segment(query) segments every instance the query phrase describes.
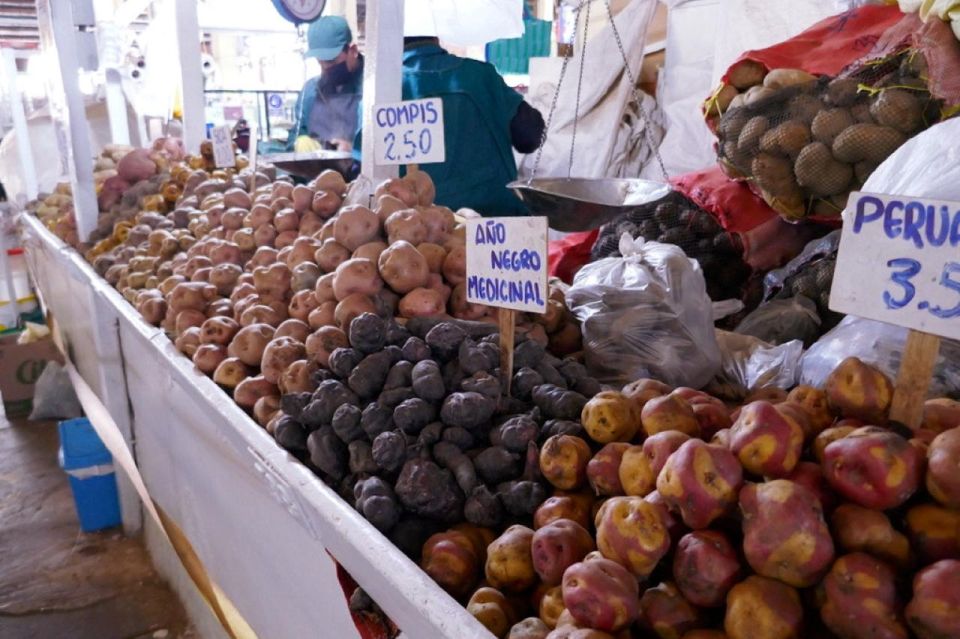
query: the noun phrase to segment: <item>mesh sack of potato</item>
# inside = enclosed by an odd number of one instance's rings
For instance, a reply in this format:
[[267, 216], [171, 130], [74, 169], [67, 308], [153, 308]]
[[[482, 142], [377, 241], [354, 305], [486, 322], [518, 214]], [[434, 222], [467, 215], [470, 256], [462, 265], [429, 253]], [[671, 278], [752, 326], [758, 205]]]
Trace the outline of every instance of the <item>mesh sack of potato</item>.
[[717, 126], [719, 160], [728, 176], [745, 181], [788, 221], [811, 217], [822, 220], [837, 219], [851, 191], [859, 189], [872, 171], [907, 139], [954, 112], [960, 100], [960, 46], [943, 24], [920, 25], [916, 18], [908, 15], [876, 37], [873, 53], [855, 61], [836, 74], [822, 72], [806, 58], [798, 63], [802, 68], [771, 68], [749, 57], [734, 66], [729, 74], [739, 81], [738, 72], [753, 68], [751, 82], [759, 82], [731, 99], [723, 109], [723, 101], [715, 103], [715, 110], [721, 114]]
[[639, 208], [602, 227], [591, 252], [591, 260], [621, 256], [619, 242], [625, 232], [635, 239], [640, 238], [678, 246], [689, 257], [697, 261], [703, 273], [709, 297], [714, 300], [742, 297], [751, 269], [741, 258], [742, 245], [737, 235], [727, 232], [711, 214], [698, 207], [680, 193], [673, 192], [663, 198]]

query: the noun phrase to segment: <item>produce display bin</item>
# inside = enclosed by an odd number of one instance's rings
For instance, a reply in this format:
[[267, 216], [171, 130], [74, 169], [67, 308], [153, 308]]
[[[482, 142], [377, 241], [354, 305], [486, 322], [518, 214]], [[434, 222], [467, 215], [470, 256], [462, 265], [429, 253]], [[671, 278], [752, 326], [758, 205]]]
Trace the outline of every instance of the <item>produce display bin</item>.
[[[120, 424], [123, 410], [130, 410], [128, 440], [152, 497], [183, 530], [209, 573], [260, 637], [315, 637], [322, 627], [324, 636], [341, 638], [358, 637], [330, 556], [340, 563], [409, 638], [491, 639], [492, 635], [397, 548], [309, 470], [283, 449], [218, 387], [177, 350], [160, 329], [146, 324], [135, 310], [76, 254], [33, 218], [24, 219], [24, 240], [33, 248], [30, 266], [42, 297], [55, 319], [78, 369]], [[103, 360], [87, 341], [100, 331], [95, 327], [113, 327], [117, 351]], [[168, 561], [156, 562], [192, 611], [197, 609], [195, 590], [168, 571]], [[168, 552], [160, 535], [152, 534], [147, 526], [147, 544], [155, 558]], [[122, 376], [114, 388], [92, 383], [118, 373]], [[123, 390], [123, 409], [116, 389]]]
[[87, 418], [79, 418], [60, 422], [58, 426], [60, 439], [59, 460], [60, 466], [68, 475], [81, 528], [85, 532], [92, 532], [120, 525], [121, 519], [116, 479], [112, 456], [97, 435]]

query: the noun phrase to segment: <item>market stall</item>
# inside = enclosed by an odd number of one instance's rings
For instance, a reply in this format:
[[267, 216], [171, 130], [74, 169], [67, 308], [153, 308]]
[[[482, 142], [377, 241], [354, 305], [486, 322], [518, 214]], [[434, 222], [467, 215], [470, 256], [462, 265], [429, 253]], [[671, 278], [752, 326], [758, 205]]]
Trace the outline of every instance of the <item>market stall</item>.
[[[779, 44], [742, 54], [703, 98], [701, 117], [716, 139], [716, 166], [662, 180], [545, 178], [515, 185], [539, 217], [491, 220], [436, 204], [436, 188], [426, 172], [365, 163], [364, 177], [351, 185], [331, 170], [300, 183], [209, 141], [193, 148], [163, 137], [150, 148], [118, 151], [115, 174], [98, 181], [96, 207], [64, 190], [33, 205], [22, 231], [31, 271], [64, 353], [91, 390], [85, 407], [118, 459], [130, 456], [144, 487], [122, 487], [126, 528], [139, 527], [138, 500], [148, 493], [143, 526], [158, 562], [212, 637], [368, 636], [546, 638], [659, 636], [685, 638], [944, 637], [957, 635], [960, 488], [955, 472], [960, 436], [957, 307], [956, 149], [960, 48], [947, 23], [872, 4], [827, 18]], [[364, 132], [373, 132], [373, 107], [400, 95], [384, 77], [397, 43], [386, 36], [403, 14], [389, 9], [367, 16], [375, 88]], [[635, 84], [630, 55], [619, 46], [615, 84]], [[547, 227], [588, 232], [551, 246], [548, 279]], [[931, 155], [946, 167], [939, 177], [928, 170]], [[609, 3], [609, 12], [608, 36], [620, 40]]]

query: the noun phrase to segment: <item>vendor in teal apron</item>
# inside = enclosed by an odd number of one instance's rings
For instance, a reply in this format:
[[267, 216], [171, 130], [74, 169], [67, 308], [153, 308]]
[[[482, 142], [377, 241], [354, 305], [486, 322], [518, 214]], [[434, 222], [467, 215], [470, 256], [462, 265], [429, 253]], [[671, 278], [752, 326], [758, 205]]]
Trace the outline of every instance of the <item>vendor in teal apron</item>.
[[323, 148], [347, 151], [352, 150], [352, 142], [357, 126], [358, 105], [361, 101], [363, 73], [363, 58], [353, 41], [351, 31], [345, 19], [339, 16], [324, 16], [309, 25], [307, 34], [308, 48], [303, 57], [318, 59], [322, 71], [321, 75], [310, 79], [305, 83], [297, 102], [295, 111], [296, 123], [289, 133], [288, 146], [289, 150], [306, 151]]
[[[406, 37], [404, 41], [402, 96], [404, 100], [437, 97], [442, 98], [446, 162], [423, 164], [418, 167], [429, 174], [436, 187], [436, 203], [455, 209], [468, 207], [486, 216], [526, 215], [528, 211], [522, 202], [506, 185], [517, 178], [517, 169], [512, 148], [522, 153], [534, 152], [541, 143], [545, 124], [540, 113], [523, 100], [522, 96], [508, 86], [493, 66], [487, 63], [452, 55], [440, 47], [436, 37]], [[356, 158], [360, 148], [359, 136], [354, 151]]]

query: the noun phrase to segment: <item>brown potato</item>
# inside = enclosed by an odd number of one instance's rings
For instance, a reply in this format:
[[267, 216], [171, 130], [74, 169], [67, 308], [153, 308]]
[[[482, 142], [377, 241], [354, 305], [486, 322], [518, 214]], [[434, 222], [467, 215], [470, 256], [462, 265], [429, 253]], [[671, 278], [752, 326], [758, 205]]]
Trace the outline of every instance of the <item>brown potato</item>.
[[399, 240], [393, 243], [380, 254], [378, 266], [380, 274], [386, 284], [394, 291], [402, 295], [427, 284], [427, 280], [430, 273], [426, 259], [413, 245], [403, 240]]

